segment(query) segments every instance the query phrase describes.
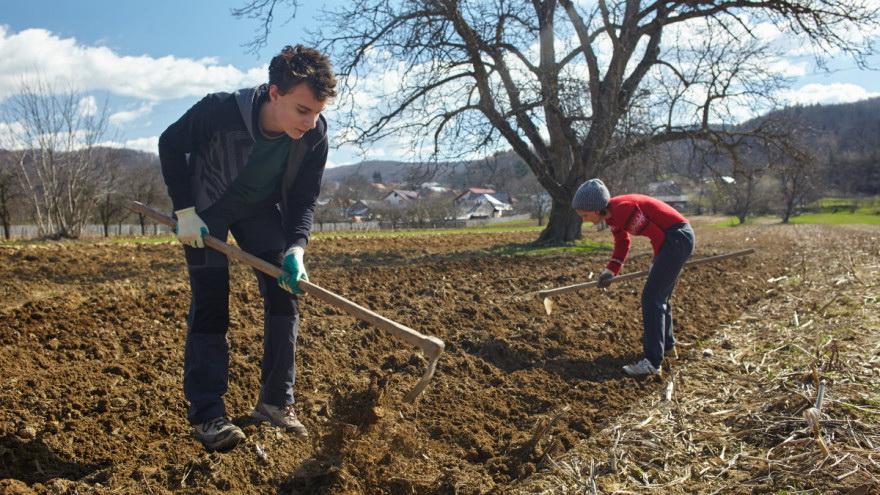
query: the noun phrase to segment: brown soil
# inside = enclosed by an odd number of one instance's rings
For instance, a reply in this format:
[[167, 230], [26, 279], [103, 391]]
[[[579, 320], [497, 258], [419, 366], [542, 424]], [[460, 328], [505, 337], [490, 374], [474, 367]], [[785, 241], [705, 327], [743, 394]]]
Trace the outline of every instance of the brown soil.
[[[580, 281], [601, 267], [608, 255], [496, 256], [485, 248], [529, 241], [535, 234], [486, 234], [388, 238], [335, 238], [314, 240], [307, 259], [312, 281], [417, 330], [444, 339], [447, 347], [431, 385], [413, 406], [401, 398], [423, 373], [426, 363], [415, 350], [319, 301], [305, 298], [298, 351], [297, 399], [299, 413], [312, 435], [306, 441], [245, 420], [257, 394], [262, 340], [262, 307], [253, 274], [237, 263], [232, 269], [230, 383], [226, 406], [249, 438], [229, 454], [207, 454], [189, 434], [181, 385], [182, 358], [189, 290], [178, 245], [100, 245], [79, 243], [0, 247], [0, 469], [0, 493], [410, 493], [503, 493], [542, 468], [545, 455], [565, 452], [661, 385], [659, 381], [626, 379], [619, 367], [639, 357], [641, 346], [640, 283], [628, 283], [607, 292], [587, 291], [558, 297], [554, 314], [547, 317], [533, 291]], [[688, 270], [675, 291], [676, 335], [685, 343], [705, 339], [763, 296], [763, 280], [778, 273], [788, 258], [786, 239], [753, 239], [707, 228], [698, 230], [698, 257], [754, 246], [758, 255]], [[558, 414], [548, 431], [533, 442], [535, 427]], [[650, 258], [635, 257], [625, 270], [643, 269]], [[634, 252], [648, 252], [648, 243], [637, 243]], [[597, 239], [608, 240], [608, 233], [589, 233]]]

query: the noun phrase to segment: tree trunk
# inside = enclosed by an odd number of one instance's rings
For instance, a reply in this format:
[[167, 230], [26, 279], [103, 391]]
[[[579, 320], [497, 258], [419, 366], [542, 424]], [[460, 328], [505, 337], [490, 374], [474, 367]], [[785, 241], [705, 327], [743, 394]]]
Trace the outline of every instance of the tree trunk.
[[794, 201], [786, 201], [785, 204], [783, 213], [782, 218], [782, 224], [788, 224], [794, 209]]
[[581, 238], [581, 219], [571, 207], [568, 202], [560, 202], [554, 199], [552, 205], [547, 225], [536, 242], [536, 244], [549, 245], [555, 245], [573, 241]]

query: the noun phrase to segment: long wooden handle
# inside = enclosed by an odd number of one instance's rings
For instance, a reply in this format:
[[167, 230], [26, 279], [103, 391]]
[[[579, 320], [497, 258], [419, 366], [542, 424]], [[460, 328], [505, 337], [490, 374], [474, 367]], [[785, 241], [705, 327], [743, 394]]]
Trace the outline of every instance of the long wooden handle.
[[[683, 266], [694, 266], [708, 263], [730, 258], [748, 255], [756, 251], [752, 248], [744, 250], [687, 261]], [[538, 297], [543, 298], [595, 286], [599, 284], [598, 280], [589, 282], [580, 283], [562, 287], [540, 291], [538, 291]], [[612, 284], [646, 276], [651, 272], [648, 269], [643, 271], [635, 272], [611, 278]]]
[[[387, 331], [400, 340], [421, 348], [430, 359], [436, 364], [436, 359], [443, 352], [445, 345], [443, 341], [436, 337], [424, 335], [408, 327], [388, 319], [347, 299], [308, 281], [300, 280], [297, 286], [307, 294], [315, 297], [326, 303], [339, 308], [359, 319], [367, 322]], [[205, 245], [220, 252], [232, 258], [237, 259], [270, 276], [276, 278], [285, 273], [281, 268], [226, 243], [210, 235], [203, 236]], [[176, 223], [173, 219], [139, 202], [133, 201], [130, 208], [136, 212], [144, 215], [160, 223], [173, 227]]]

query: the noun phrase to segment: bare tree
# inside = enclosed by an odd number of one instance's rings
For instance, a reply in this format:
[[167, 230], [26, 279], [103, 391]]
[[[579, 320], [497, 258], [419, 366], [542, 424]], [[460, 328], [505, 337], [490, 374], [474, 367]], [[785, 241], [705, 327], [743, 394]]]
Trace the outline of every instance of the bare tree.
[[[781, 148], [776, 148], [769, 151], [772, 172], [778, 182], [778, 188], [781, 204], [779, 209], [782, 219], [782, 223], [788, 223], [796, 208], [812, 198], [816, 191], [816, 185], [822, 172], [822, 168], [816, 152], [810, 150], [810, 142], [815, 146], [815, 133], [807, 129], [793, 129], [791, 145]], [[797, 124], [791, 123], [793, 127]]]
[[[787, 82], [771, 68], [776, 53], [751, 30], [759, 23], [770, 23], [805, 40], [819, 52], [829, 47], [844, 50], [862, 64], [873, 51], [869, 40], [860, 40], [850, 34], [878, 25], [878, 8], [862, 0], [686, 0], [671, 1], [599, 0], [585, 4], [571, 0], [439, 0], [417, 1], [360, 0], [344, 4], [329, 16], [330, 31], [316, 34], [315, 44], [331, 53], [347, 90], [339, 98], [340, 113], [349, 115], [347, 141], [362, 146], [388, 137], [410, 141], [413, 148], [459, 157], [511, 147], [526, 163], [553, 200], [549, 221], [538, 241], [555, 242], [572, 240], [580, 236], [580, 221], [568, 204], [575, 190], [587, 178], [604, 175], [622, 161], [659, 144], [681, 140], [737, 142], [726, 137], [744, 132], [726, 125], [743, 119], [736, 109], [749, 106], [765, 109], [772, 107], [771, 96]], [[376, 113], [365, 119], [357, 103], [369, 89]], [[396, 84], [375, 84], [376, 72], [391, 67]], [[748, 134], [761, 135], [761, 127], [749, 129]]]
[[[159, 208], [171, 208], [166, 194], [157, 155], [149, 154], [142, 154], [138, 162], [129, 168], [124, 186], [120, 188], [122, 193], [126, 196], [128, 200], [133, 200]], [[147, 218], [142, 215], [138, 214], [138, 220], [141, 230], [141, 235], [146, 235]], [[154, 223], [154, 234], [157, 228]]]
[[299, 0], [247, 0], [242, 7], [231, 9], [231, 14], [235, 17], [241, 19], [250, 19], [258, 21], [258, 26], [255, 30], [253, 39], [242, 45], [250, 53], [257, 54], [259, 50], [266, 46], [269, 33], [275, 20], [276, 9], [280, 5], [285, 9], [291, 12], [285, 22], [288, 22], [294, 18], [299, 5]]
[[60, 89], [43, 81], [22, 84], [18, 93], [8, 100], [5, 111], [8, 133], [6, 138], [18, 156], [18, 178], [34, 212], [34, 218], [41, 235], [56, 238], [64, 237], [75, 238], [80, 236], [92, 211], [95, 193], [104, 179], [103, 162], [95, 157], [97, 147], [106, 134], [108, 121], [107, 102], [99, 106], [93, 98], [72, 89]]
[[0, 153], [0, 224], [3, 228], [4, 238], [8, 240], [11, 238], [11, 226], [16, 200], [21, 196], [15, 171], [15, 164], [13, 155], [10, 153]]
[[[151, 204], [170, 209], [171, 205], [165, 192], [165, 182], [162, 178], [161, 170], [159, 167], [159, 157], [156, 155], [149, 155], [149, 161], [139, 164], [133, 171], [132, 178], [129, 182], [129, 198], [145, 204]], [[141, 235], [147, 235], [147, 227], [146, 218], [142, 215], [138, 214], [138, 222], [141, 227]], [[153, 234], [157, 232], [157, 225], [153, 223]]]
[[404, 212], [406, 220], [418, 227], [428, 227], [435, 228], [439, 226], [443, 226], [448, 220], [454, 219], [457, 209], [453, 201], [455, 196], [453, 193], [434, 193], [426, 195], [404, 209]]
[[118, 150], [110, 149], [105, 149], [95, 158], [106, 161], [104, 180], [96, 195], [95, 214], [103, 229], [103, 237], [109, 237], [109, 225], [127, 216], [124, 200], [119, 190], [119, 186], [122, 180], [122, 170], [118, 155]]
[[340, 182], [331, 202], [336, 207], [345, 209], [358, 200], [365, 199], [371, 199], [374, 194], [374, 189], [369, 181], [365, 176], [358, 174], [353, 174], [343, 178]]
[[727, 205], [726, 209], [737, 217], [739, 223], [743, 224], [752, 212], [758, 193], [758, 185], [770, 167], [768, 156], [758, 151], [754, 142], [746, 144], [739, 140], [732, 142], [724, 141], [710, 145], [697, 145], [697, 153], [701, 155], [703, 161], [707, 168], [713, 171], [717, 191], [722, 197]]

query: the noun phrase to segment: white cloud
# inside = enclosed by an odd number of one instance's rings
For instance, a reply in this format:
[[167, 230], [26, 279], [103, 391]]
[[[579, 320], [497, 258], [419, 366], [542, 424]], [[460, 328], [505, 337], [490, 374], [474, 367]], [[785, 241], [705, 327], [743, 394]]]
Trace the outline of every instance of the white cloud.
[[795, 61], [784, 58], [775, 58], [767, 61], [767, 68], [768, 72], [784, 77], [793, 78], [802, 77], [807, 74], [807, 63], [802, 61]]
[[141, 138], [129, 139], [124, 142], [124, 148], [133, 149], [158, 154], [158, 146], [159, 136], [152, 136]]
[[93, 116], [97, 114], [98, 110], [98, 106], [96, 98], [93, 96], [89, 95], [79, 99], [77, 111], [79, 115], [86, 116]]
[[841, 83], [819, 84], [808, 84], [799, 88], [786, 91], [781, 95], [784, 101], [789, 104], [802, 104], [806, 105], [813, 104], [826, 104], [845, 103], [852, 102], [874, 97], [880, 96], [880, 93], [870, 92], [858, 85], [849, 83]]
[[158, 146], [159, 136], [152, 136], [150, 137], [136, 138], [123, 141], [107, 141], [99, 143], [99, 146], [115, 148], [122, 148], [131, 149], [158, 154]]
[[152, 111], [154, 104], [152, 103], [144, 103], [134, 110], [128, 110], [120, 111], [110, 115], [109, 120], [111, 124], [119, 125], [131, 122], [140, 118], [148, 114]]
[[119, 55], [108, 47], [83, 45], [74, 38], [63, 38], [45, 29], [28, 29], [15, 33], [0, 25], [0, 100], [15, 94], [23, 81], [34, 81], [39, 77], [52, 82], [59, 81], [83, 91], [104, 90], [117, 94], [152, 101], [191, 96], [200, 96], [207, 93], [258, 84], [267, 79], [267, 66], [256, 67], [243, 71], [231, 65], [220, 65], [216, 58], [191, 59], [166, 56], [157, 58], [146, 55], [134, 56]]
[[24, 133], [25, 129], [21, 122], [4, 122], [0, 121], [0, 148], [11, 149], [21, 149], [25, 147], [24, 141], [21, 138], [22, 134]]

